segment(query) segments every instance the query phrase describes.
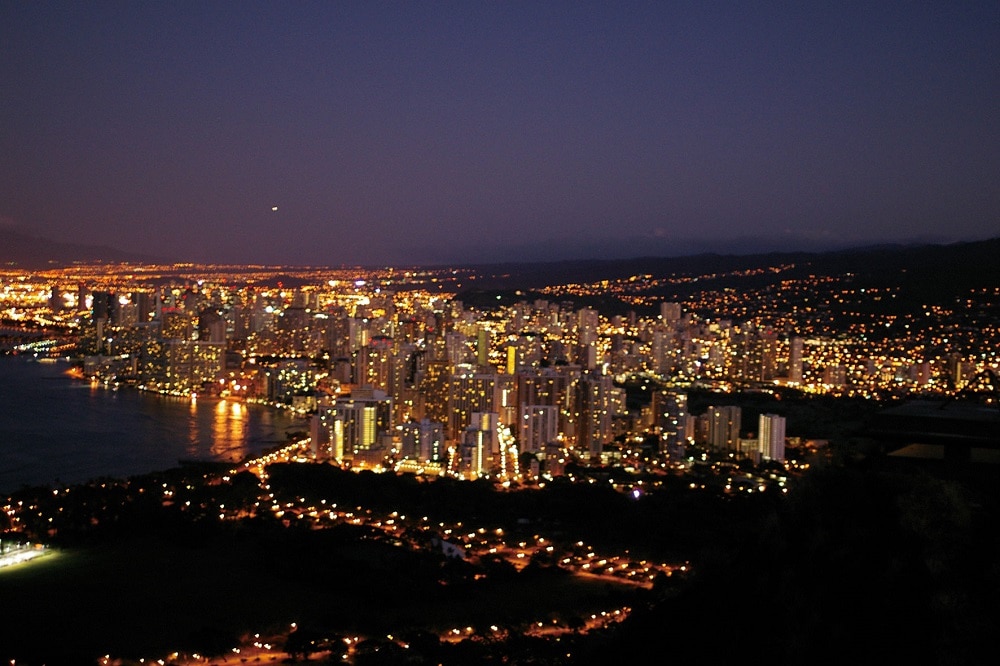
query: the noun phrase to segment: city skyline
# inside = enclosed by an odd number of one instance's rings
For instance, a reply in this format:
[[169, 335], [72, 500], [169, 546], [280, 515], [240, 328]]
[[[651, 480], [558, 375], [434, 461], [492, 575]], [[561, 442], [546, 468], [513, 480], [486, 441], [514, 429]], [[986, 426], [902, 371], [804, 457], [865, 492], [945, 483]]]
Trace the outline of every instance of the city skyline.
[[[415, 663], [607, 664], [644, 659], [663, 626], [671, 626], [687, 656], [719, 663], [760, 653], [776, 663], [800, 664], [817, 655], [920, 661], [915, 655], [949, 655], [955, 663], [979, 663], [997, 616], [995, 581], [971, 563], [995, 561], [997, 410], [1000, 290], [995, 267], [996, 241], [811, 256], [569, 263], [578, 271], [530, 289], [480, 289], [493, 268], [334, 268], [200, 264], [76, 263], [33, 270], [6, 265], [0, 298], [6, 437], [2, 483], [11, 489], [0, 509], [0, 591], [18, 609], [0, 631], [4, 660], [20, 663], [194, 664], [315, 659], [363, 665], [375, 651]], [[742, 622], [723, 632], [710, 621], [736, 589], [774, 620], [767, 630]], [[271, 422], [265, 442], [253, 436], [252, 410]], [[593, 271], [594, 263], [627, 265], [631, 272], [615, 276]], [[887, 615], [909, 629], [885, 633]], [[942, 595], [965, 599], [961, 605], [940, 605]]]
[[68, 243], [107, 246], [173, 260], [304, 265], [406, 264], [671, 255], [705, 251], [817, 250], [886, 242], [978, 240], [995, 235], [998, 188], [997, 78], [1000, 11], [992, 2], [943, 7], [842, 5], [795, 7], [636, 3], [617, 8], [596, 3], [332, 3], [104, 4], [89, 6], [55, 2], [0, 5], [0, 84], [12, 93], [2, 110], [0, 227]]

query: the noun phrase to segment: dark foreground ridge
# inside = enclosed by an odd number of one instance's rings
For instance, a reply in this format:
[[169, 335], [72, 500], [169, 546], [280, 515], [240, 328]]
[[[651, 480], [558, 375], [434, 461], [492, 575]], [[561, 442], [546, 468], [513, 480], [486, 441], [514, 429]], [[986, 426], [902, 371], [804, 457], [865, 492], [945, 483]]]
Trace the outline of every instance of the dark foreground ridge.
[[[668, 479], [658, 490], [637, 498], [603, 483], [569, 482], [505, 491], [489, 483], [348, 471], [321, 463], [272, 464], [266, 485], [246, 471], [230, 478], [187, 467], [121, 481], [105, 480], [61, 490], [24, 489], [9, 501], [30, 511], [12, 511], [22, 535], [46, 534], [59, 554], [27, 568], [0, 573], [0, 597], [15, 600], [0, 627], [0, 649], [18, 664], [91, 664], [107, 653], [129, 664], [174, 653], [223, 655], [255, 633], [270, 636], [311, 663], [405, 664], [575, 664], [628, 663], [661, 648], [674, 659], [718, 662], [750, 657], [774, 663], [985, 663], [1000, 616], [1000, 542], [996, 530], [999, 503], [996, 466], [932, 467], [886, 457], [868, 443], [854, 441], [815, 458], [786, 494], [691, 491], [690, 479]], [[559, 558], [586, 557], [571, 545], [580, 542], [592, 551], [692, 564], [688, 574], [659, 575], [646, 587], [569, 575]], [[470, 532], [502, 530], [509, 544], [548, 535], [554, 554], [539, 550], [521, 570], [494, 556], [463, 560], [446, 557], [433, 540], [457, 525]], [[626, 620], [586, 630], [589, 614], [612, 608], [629, 608]], [[347, 635], [365, 638], [349, 658], [320, 656]], [[339, 518], [311, 517], [310, 507], [336, 507]], [[561, 629], [558, 634], [532, 631], [537, 620]], [[469, 628], [460, 640], [446, 641], [449, 627]], [[731, 609], [732, 622], [720, 622], [720, 609]], [[264, 497], [283, 511], [263, 507]]]

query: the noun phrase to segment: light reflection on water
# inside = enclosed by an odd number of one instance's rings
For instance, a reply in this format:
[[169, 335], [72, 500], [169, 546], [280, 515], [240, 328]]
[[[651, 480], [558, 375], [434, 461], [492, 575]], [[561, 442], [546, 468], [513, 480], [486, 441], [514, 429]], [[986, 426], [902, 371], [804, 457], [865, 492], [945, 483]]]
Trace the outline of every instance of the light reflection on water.
[[218, 403], [215, 410], [215, 417], [212, 423], [212, 453], [217, 457], [239, 460], [247, 455], [246, 444], [248, 423], [246, 406], [241, 403], [222, 400]]
[[195, 457], [199, 448], [199, 443], [201, 439], [198, 426], [199, 422], [198, 415], [199, 417], [198, 403], [196, 398], [191, 398], [189, 403], [190, 407], [187, 422], [188, 426], [187, 431], [187, 440], [188, 444], [187, 453], [190, 457]]
[[307, 430], [302, 421], [280, 411], [223, 399], [166, 397], [129, 389], [114, 391], [66, 375], [67, 364], [29, 363], [22, 358], [0, 357], [0, 472], [0, 494], [11, 492], [23, 485], [80, 482], [101, 476], [125, 476], [174, 467], [182, 459], [215, 460], [238, 460], [286, 442], [289, 432]]

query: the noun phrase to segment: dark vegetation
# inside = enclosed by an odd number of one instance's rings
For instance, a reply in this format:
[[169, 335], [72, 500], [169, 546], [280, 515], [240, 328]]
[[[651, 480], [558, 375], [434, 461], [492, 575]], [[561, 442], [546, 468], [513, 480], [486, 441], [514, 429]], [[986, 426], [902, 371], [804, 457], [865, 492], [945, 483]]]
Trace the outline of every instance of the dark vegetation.
[[[0, 653], [20, 664], [93, 664], [103, 654], [133, 659], [161, 657], [175, 651], [222, 655], [250, 635], [283, 636], [294, 621], [326, 636], [344, 634], [378, 636], [407, 629], [438, 632], [457, 626], [475, 626], [478, 632], [496, 622], [512, 628], [537, 617], [568, 617], [621, 604], [634, 595], [630, 587], [546, 572], [544, 567], [530, 568], [519, 574], [505, 563], [486, 561], [477, 566], [444, 558], [438, 551], [398, 547], [373, 528], [343, 524], [320, 530], [284, 525], [267, 514], [233, 523], [213, 520], [207, 515], [156, 509], [155, 503], [128, 502], [128, 495], [154, 486], [135, 479], [126, 488], [88, 487], [80, 496], [82, 523], [97, 523], [92, 530], [62, 528], [52, 540], [60, 546], [57, 554], [28, 567], [0, 572], [0, 598], [4, 599], [4, 621], [0, 626]], [[212, 501], [236, 498], [229, 483], [185, 495]], [[94, 505], [93, 496], [107, 494], [107, 507]]]
[[[630, 589], [546, 574], [537, 566], [518, 573], [498, 562], [477, 565], [489, 575], [477, 581], [467, 563], [446, 561], [435, 552], [393, 547], [369, 527], [342, 525], [320, 531], [285, 525], [266, 513], [234, 523], [145, 498], [165, 482], [179, 488], [178, 503], [250, 502], [258, 490], [252, 479], [242, 475], [222, 484], [195, 483], [190, 469], [73, 489], [75, 508], [51, 540], [65, 548], [61, 556], [18, 571], [0, 572], [0, 597], [5, 600], [0, 646], [20, 663], [72, 663], [101, 654], [156, 656], [170, 650], [224, 651], [249, 632], [287, 633], [291, 620], [304, 627], [293, 641], [357, 633], [370, 637], [354, 663], [401, 663], [397, 644], [379, 637], [389, 632], [410, 637], [406, 664], [514, 663], [549, 664], [627, 663], [660, 649], [677, 659], [713, 662], [751, 657], [773, 663], [846, 662], [981, 664], [1000, 620], [1000, 554], [998, 472], [993, 466], [926, 467], [852, 449], [838, 442], [831, 456], [818, 457], [786, 496], [773, 493], [733, 496], [691, 491], [680, 476], [635, 501], [603, 484], [556, 482], [537, 488], [500, 492], [486, 482], [420, 481], [416, 477], [344, 471], [327, 465], [272, 465], [270, 488], [278, 498], [321, 499], [378, 513], [396, 511], [442, 521], [544, 534], [563, 541], [583, 539], [596, 548], [691, 561], [693, 572], [688, 578], [661, 580], [653, 590]], [[573, 627], [586, 612], [623, 604], [636, 609], [626, 621], [605, 630], [555, 639], [524, 636], [523, 623], [541, 615]], [[436, 631], [451, 625], [475, 625], [475, 635], [457, 645], [438, 641]], [[53, 491], [24, 489], [19, 499], [43, 502]]]
[[980, 468], [948, 472], [880, 459], [863, 458], [860, 462], [816, 469], [799, 484], [787, 502], [754, 515], [729, 539], [701, 553], [693, 580], [677, 595], [636, 614], [591, 651], [586, 663], [637, 659], [656, 631], [668, 631], [679, 646], [674, 654], [715, 663], [754, 656], [770, 663], [891, 663], [990, 664], [991, 636], [1000, 619], [1000, 539], [997, 534], [997, 470]]

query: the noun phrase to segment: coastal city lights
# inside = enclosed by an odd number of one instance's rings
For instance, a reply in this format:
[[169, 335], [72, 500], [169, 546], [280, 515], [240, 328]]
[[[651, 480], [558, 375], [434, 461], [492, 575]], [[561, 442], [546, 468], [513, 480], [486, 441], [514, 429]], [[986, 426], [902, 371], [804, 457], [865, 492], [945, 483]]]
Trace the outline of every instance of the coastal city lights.
[[[291, 267], [129, 264], [2, 272], [0, 343], [7, 354], [66, 366], [69, 375], [102, 391], [133, 390], [212, 407], [216, 437], [236, 439], [248, 407], [287, 411], [303, 426], [287, 442], [241, 460], [189, 461], [174, 471], [12, 494], [3, 506], [0, 563], [13, 570], [65, 549], [45, 547], [104, 526], [151, 520], [232, 530], [278, 529], [293, 534], [353, 534], [359, 542], [439, 563], [431, 570], [441, 590], [540, 575], [608, 586], [607, 603], [588, 602], [586, 614], [546, 613], [510, 624], [438, 625], [431, 634], [438, 645], [512, 641], [514, 636], [566, 644], [613, 630], [636, 613], [633, 595], [670, 595], [700, 570], [689, 556], [668, 559], [570, 537], [559, 520], [519, 514], [504, 521], [452, 517], [440, 504], [414, 508], [402, 496], [455, 482], [471, 492], [486, 485], [497, 497], [569, 492], [576, 487], [635, 507], [656, 501], [721, 502], [723, 506], [788, 498], [828, 447], [827, 433], [786, 416], [785, 405], [823, 397], [882, 404], [909, 398], [950, 400], [986, 382], [998, 371], [1000, 289], [973, 289], [955, 302], [927, 302], [906, 310], [870, 306], [901, 297], [900, 289], [862, 283], [853, 273], [802, 276], [804, 267], [791, 264], [719, 273], [652, 275], [521, 289], [468, 290], [498, 277], [468, 268], [408, 269], [300, 269]], [[287, 629], [242, 638], [211, 656], [187, 649], [143, 657], [143, 664], [224, 664], [228, 659], [278, 661], [308, 655], [361, 664], [371, 650], [410, 651], [413, 637], [397, 631], [384, 635], [307, 636], [294, 623]], [[99, 663], [129, 665], [120, 655], [106, 654]], [[971, 311], [982, 326], [964, 325]]]
[[0, 0], [0, 662], [0, 666], [583, 666], [775, 664], [992, 665], [1000, 609], [1000, 2], [594, 2], [142, 1]]
[[[807, 435], [787, 431], [783, 415], [754, 414], [749, 424], [725, 396], [745, 389], [780, 398], [781, 391], [866, 399], [916, 396], [947, 398], [975, 386], [998, 368], [1000, 288], [971, 290], [956, 303], [927, 302], [904, 310], [880, 305], [897, 297], [900, 288], [865, 283], [852, 273], [814, 275], [806, 267], [784, 262], [772, 267], [712, 273], [631, 276], [589, 284], [548, 285], [521, 299], [498, 290], [496, 300], [464, 304], [462, 284], [490, 282], [498, 276], [468, 268], [302, 269], [285, 267], [193, 265], [83, 265], [33, 272], [8, 270], [3, 273], [1, 342], [9, 353], [77, 359], [73, 371], [96, 384], [199, 399], [206, 398], [284, 409], [309, 420], [308, 439], [296, 448], [294, 459], [324, 461], [354, 469], [392, 470], [469, 479], [546, 482], [578, 465], [616, 464], [630, 470], [682, 469], [693, 459], [684, 452], [694, 446], [738, 460], [769, 461], [788, 467], [784, 448], [810, 445]], [[711, 391], [719, 397], [697, 414], [687, 410], [688, 392]], [[617, 313], [565, 300], [593, 296], [617, 303]], [[670, 301], [661, 299], [676, 286], [704, 285]], [[259, 473], [272, 458], [253, 464]], [[982, 326], [964, 325], [971, 314]]]

